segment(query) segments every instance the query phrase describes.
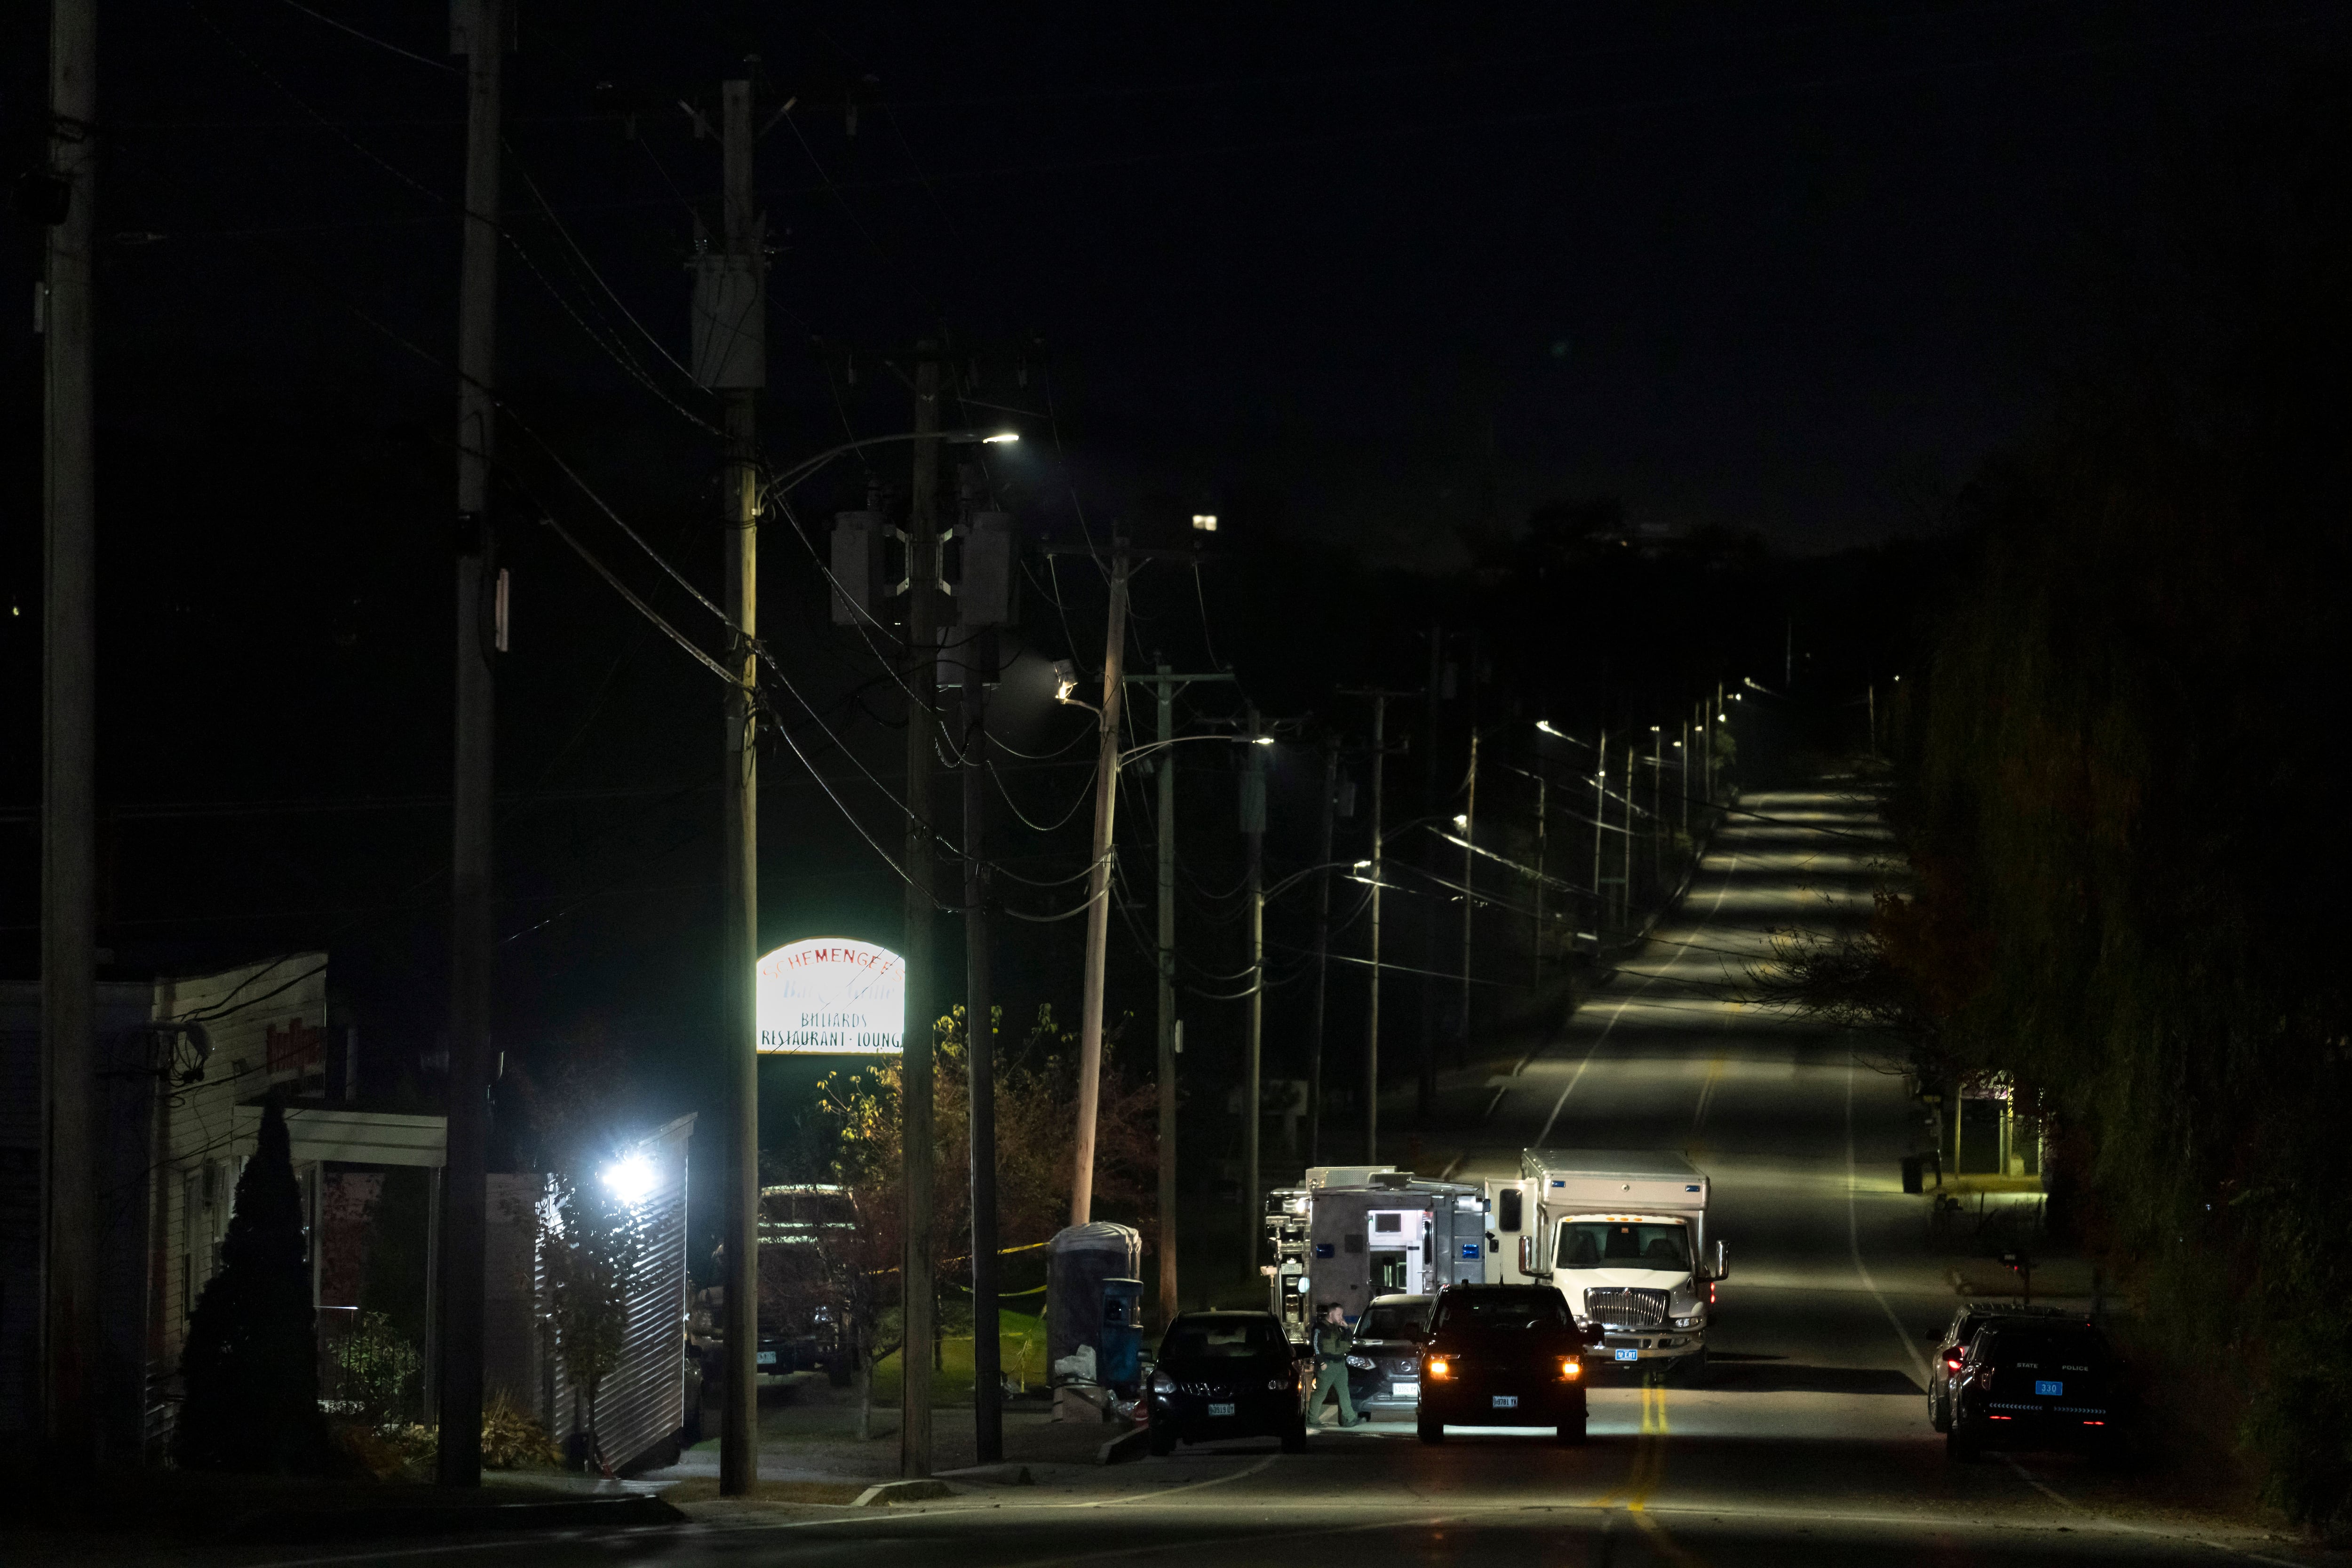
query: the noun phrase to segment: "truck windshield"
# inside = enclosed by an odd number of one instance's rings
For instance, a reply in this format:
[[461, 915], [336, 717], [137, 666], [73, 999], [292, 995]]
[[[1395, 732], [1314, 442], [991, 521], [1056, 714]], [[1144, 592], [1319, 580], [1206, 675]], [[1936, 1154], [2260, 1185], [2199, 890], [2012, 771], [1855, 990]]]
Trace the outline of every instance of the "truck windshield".
[[1690, 1266], [1685, 1226], [1677, 1222], [1599, 1221], [1562, 1221], [1559, 1233], [1554, 1267], [1574, 1269], [1611, 1268], [1685, 1271]]

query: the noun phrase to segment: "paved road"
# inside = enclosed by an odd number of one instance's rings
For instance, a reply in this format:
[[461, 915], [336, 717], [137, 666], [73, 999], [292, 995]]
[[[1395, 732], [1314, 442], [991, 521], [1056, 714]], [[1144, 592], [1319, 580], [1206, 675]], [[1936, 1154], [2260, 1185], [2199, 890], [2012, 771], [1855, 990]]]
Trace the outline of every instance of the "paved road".
[[[1858, 917], [1884, 841], [1867, 806], [1826, 792], [1752, 796], [1707, 857], [1683, 912], [1499, 1092], [1469, 1138], [1469, 1173], [1512, 1173], [1526, 1144], [1684, 1148], [1708, 1169], [1732, 1263], [1709, 1380], [1695, 1389], [1604, 1383], [1595, 1390], [1590, 1446], [1564, 1450], [1527, 1434], [1457, 1432], [1443, 1448], [1423, 1448], [1402, 1426], [1319, 1436], [1298, 1457], [1254, 1443], [1197, 1448], [1108, 1470], [1038, 1467], [1036, 1486], [970, 1486], [954, 1500], [905, 1507], [707, 1517], [678, 1531], [411, 1550], [396, 1561], [458, 1563], [478, 1553], [559, 1565], [645, 1561], [847, 1568], [933, 1563], [968, 1568], [1205, 1562], [1286, 1568], [1444, 1564], [2048, 1563], [2315, 1560], [2255, 1531], [2151, 1505], [2139, 1484], [2053, 1458], [1953, 1466], [1923, 1418], [1923, 1342], [1948, 1316], [1953, 1298], [1895, 1177], [1910, 1131], [1900, 1085], [1857, 1061], [1846, 1041], [1731, 1004], [1725, 990], [1775, 927]], [[272, 1560], [362, 1561], [352, 1553], [278, 1552]]]

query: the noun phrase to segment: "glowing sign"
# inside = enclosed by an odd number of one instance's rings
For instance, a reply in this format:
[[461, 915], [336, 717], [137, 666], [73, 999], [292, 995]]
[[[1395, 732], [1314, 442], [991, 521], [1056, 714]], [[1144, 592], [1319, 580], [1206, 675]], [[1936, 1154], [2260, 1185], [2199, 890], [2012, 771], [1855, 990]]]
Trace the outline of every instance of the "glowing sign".
[[900, 956], [873, 944], [845, 939], [820, 938], [789, 944], [764, 956], [758, 963], [755, 995], [758, 1050], [769, 1054], [888, 1054], [902, 1051], [906, 963]]

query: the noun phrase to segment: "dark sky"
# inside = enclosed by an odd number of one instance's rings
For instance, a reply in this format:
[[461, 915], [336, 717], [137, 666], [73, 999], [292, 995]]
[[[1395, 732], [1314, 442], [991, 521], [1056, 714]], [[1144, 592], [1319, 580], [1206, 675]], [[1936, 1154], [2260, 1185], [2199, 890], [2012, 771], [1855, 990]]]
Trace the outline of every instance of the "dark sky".
[[[1316, 637], [1317, 678], [1417, 679], [1414, 595], [1307, 606], [1281, 573], [1462, 563], [1457, 530], [1514, 526], [1540, 502], [1615, 493], [1633, 521], [1750, 530], [1797, 556], [1933, 530], [1977, 466], [2042, 416], [2078, 294], [2163, 167], [2343, 47], [2352, 12], [2321, 5], [2014, 3], [1156, 8], [583, 4], [524, 5], [510, 82], [500, 371], [519, 477], [682, 620], [695, 615], [597, 514], [608, 503], [714, 587], [718, 544], [710, 405], [665, 360], [682, 352], [694, 219], [713, 216], [719, 160], [678, 100], [713, 109], [719, 79], [754, 69], [763, 106], [761, 184], [775, 245], [764, 443], [778, 460], [908, 425], [904, 351], [925, 333], [951, 345], [965, 417], [1024, 430], [990, 480], [1033, 528], [1066, 538], [1118, 519], [1147, 536], [1213, 510], [1261, 580], [1207, 589], [1164, 572], [1139, 599], [1138, 656], [1234, 659], [1270, 711], [1317, 700], [1280, 634]], [[437, 2], [199, 0], [106, 10], [100, 317], [103, 777], [108, 818], [106, 942], [146, 972], [320, 945], [378, 1032], [422, 1048], [441, 1015], [447, 781], [450, 429], [462, 101]], [[502, 1027], [688, 1042], [708, 1025], [718, 702], [704, 679], [536, 531], [513, 543], [519, 646], [500, 669]], [[11, 969], [29, 972], [38, 692], [39, 343], [17, 316], [5, 407], [6, 918]], [[781, 757], [763, 818], [768, 935], [890, 934], [897, 886]], [[776, 529], [763, 556], [769, 627], [835, 731], [878, 769], [899, 742], [875, 705], [871, 661], [825, 630], [799, 544]], [[16, 6], [5, 23], [5, 120], [19, 166], [37, 161], [43, 122], [42, 8]], [[1598, 723], [1655, 649], [1620, 647], [1562, 673], [1603, 694], [1560, 717]], [[845, 461], [802, 496], [813, 517], [861, 500], [864, 471]], [[1041, 643], [1098, 639], [1099, 602], [1076, 584], [1065, 635], [1031, 625]], [[39, 238], [19, 225], [0, 298], [28, 298]], [[1050, 976], [1070, 924], [1007, 937]], [[1230, 763], [1198, 747], [1196, 788], [1230, 812]], [[1740, 657], [1780, 658], [1785, 618], [1769, 605]], [[1077, 776], [1031, 781], [1026, 810], [1058, 816]], [[1686, 704], [1704, 682], [1678, 669], [1658, 700]], [[1062, 738], [1042, 710], [1018, 719], [1032, 744]], [[1277, 779], [1276, 837], [1302, 795]]]

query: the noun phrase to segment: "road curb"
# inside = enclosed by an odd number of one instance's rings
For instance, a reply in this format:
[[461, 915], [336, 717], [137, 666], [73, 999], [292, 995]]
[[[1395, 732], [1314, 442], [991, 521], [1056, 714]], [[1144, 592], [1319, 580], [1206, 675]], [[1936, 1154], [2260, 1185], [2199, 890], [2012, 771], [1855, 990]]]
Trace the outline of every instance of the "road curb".
[[685, 1522], [687, 1516], [658, 1496], [642, 1495], [509, 1503], [442, 1506], [396, 1505], [354, 1509], [269, 1509], [246, 1514], [228, 1522], [219, 1533], [227, 1539], [244, 1541], [363, 1539], [413, 1535], [541, 1529], [618, 1528], [668, 1525]]
[[1101, 1445], [1097, 1451], [1097, 1464], [1106, 1466], [1129, 1462], [1141, 1458], [1149, 1452], [1150, 1430], [1148, 1426], [1139, 1426]]
[[866, 1488], [850, 1506], [863, 1507], [885, 1504], [936, 1500], [955, 1496], [952, 1489], [945, 1482], [934, 1479], [900, 1480], [881, 1483]]

